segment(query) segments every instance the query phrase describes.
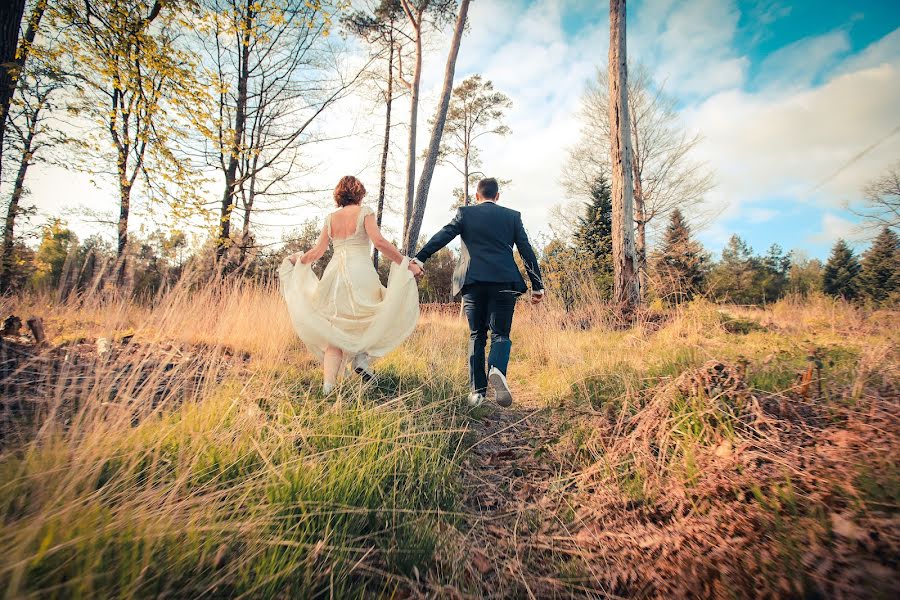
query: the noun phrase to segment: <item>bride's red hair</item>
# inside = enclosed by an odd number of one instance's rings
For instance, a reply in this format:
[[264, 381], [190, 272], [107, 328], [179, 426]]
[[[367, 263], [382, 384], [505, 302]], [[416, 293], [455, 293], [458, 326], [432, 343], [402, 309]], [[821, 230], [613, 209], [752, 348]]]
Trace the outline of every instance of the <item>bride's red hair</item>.
[[360, 180], [353, 176], [348, 175], [341, 178], [334, 190], [333, 194], [335, 203], [339, 207], [351, 205], [360, 204], [366, 193], [366, 189]]

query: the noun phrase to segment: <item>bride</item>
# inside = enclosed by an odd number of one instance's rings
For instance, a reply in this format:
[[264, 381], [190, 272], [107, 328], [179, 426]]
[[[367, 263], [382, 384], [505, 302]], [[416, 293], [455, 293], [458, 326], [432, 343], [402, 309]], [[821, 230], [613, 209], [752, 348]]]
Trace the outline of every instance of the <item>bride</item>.
[[[369, 359], [383, 356], [404, 341], [414, 330], [419, 315], [418, 292], [415, 278], [422, 274], [422, 269], [382, 236], [371, 209], [360, 204], [367, 190], [355, 176], [344, 176], [334, 190], [334, 200], [338, 209], [327, 216], [316, 246], [302, 254], [295, 254], [283, 259], [278, 272], [282, 291], [296, 332], [312, 353], [324, 364], [323, 392], [327, 395], [333, 390], [342, 367], [350, 362], [357, 373], [368, 379], [374, 376], [369, 365]], [[387, 287], [382, 286], [370, 255], [370, 242], [392, 263]], [[320, 280], [310, 266], [326, 252], [330, 242], [335, 251]]]

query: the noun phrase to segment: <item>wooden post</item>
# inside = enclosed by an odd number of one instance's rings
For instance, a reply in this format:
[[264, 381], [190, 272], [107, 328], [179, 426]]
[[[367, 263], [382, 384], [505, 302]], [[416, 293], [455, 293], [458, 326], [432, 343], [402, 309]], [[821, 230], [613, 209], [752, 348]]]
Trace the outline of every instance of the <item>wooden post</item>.
[[632, 164], [632, 145], [627, 96], [626, 11], [625, 0], [610, 0], [609, 93], [610, 155], [611, 159], [612, 233], [614, 280], [613, 301], [625, 312], [629, 312], [640, 304], [640, 285], [635, 251]]

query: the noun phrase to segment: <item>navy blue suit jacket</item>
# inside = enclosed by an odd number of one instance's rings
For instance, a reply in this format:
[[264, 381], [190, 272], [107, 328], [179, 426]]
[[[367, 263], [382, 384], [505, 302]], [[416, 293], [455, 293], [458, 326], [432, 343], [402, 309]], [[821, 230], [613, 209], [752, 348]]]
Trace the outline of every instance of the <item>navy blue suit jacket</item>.
[[415, 256], [423, 263], [457, 236], [461, 237], [461, 257], [453, 273], [452, 294], [456, 295], [467, 285], [475, 283], [510, 283], [517, 292], [523, 293], [528, 290], [513, 257], [513, 246], [517, 249], [523, 261], [533, 290], [543, 289], [538, 261], [525, 231], [520, 212], [486, 201], [478, 204], [459, 208], [452, 221], [435, 234]]

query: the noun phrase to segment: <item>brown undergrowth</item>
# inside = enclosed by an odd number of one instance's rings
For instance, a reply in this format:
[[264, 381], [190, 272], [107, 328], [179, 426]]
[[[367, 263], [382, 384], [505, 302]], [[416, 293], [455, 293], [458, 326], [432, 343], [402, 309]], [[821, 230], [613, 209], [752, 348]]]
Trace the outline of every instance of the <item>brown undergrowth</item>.
[[517, 397], [512, 408], [465, 408], [466, 330], [457, 309], [430, 307], [407, 344], [378, 363], [378, 384], [345, 378], [335, 397], [322, 398], [320, 370], [294, 338], [276, 290], [228, 281], [209, 288], [174, 290], [155, 306], [140, 306], [114, 298], [78, 298], [61, 305], [37, 297], [3, 301], [4, 312], [44, 318], [50, 343], [40, 349], [24, 338], [4, 339], [0, 380], [4, 393], [0, 478], [1, 545], [11, 550], [0, 559], [0, 580], [10, 597], [316, 597], [615, 598], [896, 597], [900, 551], [900, 424], [897, 341], [900, 318], [894, 311], [871, 312], [823, 298], [788, 299], [766, 308], [719, 307], [701, 301], [673, 311], [647, 311], [627, 328], [603, 304], [565, 313], [559, 306], [523, 307], [517, 312], [510, 375]]

